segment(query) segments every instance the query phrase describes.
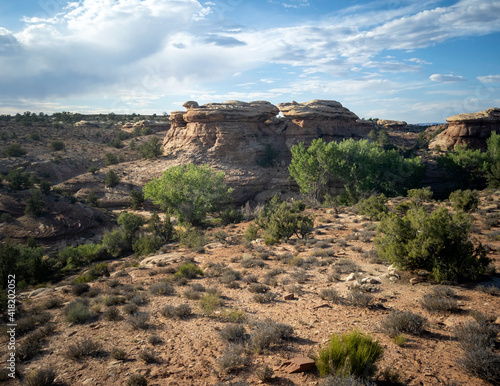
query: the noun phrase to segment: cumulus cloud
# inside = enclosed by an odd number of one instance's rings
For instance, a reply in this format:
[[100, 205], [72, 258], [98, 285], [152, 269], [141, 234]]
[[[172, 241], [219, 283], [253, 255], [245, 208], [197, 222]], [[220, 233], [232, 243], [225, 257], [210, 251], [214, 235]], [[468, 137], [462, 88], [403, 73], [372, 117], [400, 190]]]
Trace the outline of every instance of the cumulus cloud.
[[[429, 62], [416, 58], [398, 60], [394, 55], [388, 56], [386, 50], [415, 50], [456, 37], [482, 35], [500, 31], [500, 3], [496, 0], [461, 0], [450, 6], [438, 7], [442, 2], [431, 0], [420, 2], [401, 0], [387, 7], [387, 1], [378, 0], [315, 20], [306, 21], [285, 27], [251, 28], [226, 19], [220, 1], [204, 2], [193, 0], [81, 0], [59, 10], [53, 16], [25, 18], [25, 27], [15, 32], [0, 28], [0, 98], [60, 98], [76, 95], [93, 95], [99, 98], [117, 98], [125, 103], [148, 103], [169, 94], [190, 95], [195, 85], [205, 96], [204, 85], [218, 81], [229, 81], [233, 74], [264, 68], [270, 64], [286, 67], [286, 72], [290, 73], [290, 67], [297, 67], [296, 78], [307, 77], [298, 87], [282, 87], [298, 93], [301, 87], [308, 90], [321, 90], [325, 82], [320, 76], [362, 79], [357, 74], [416, 72]], [[374, 86], [388, 90], [399, 85], [380, 77], [370, 79], [364, 86], [349, 79], [349, 90], [364, 90]], [[436, 82], [464, 81], [463, 77], [450, 74], [433, 74], [430, 79]], [[310, 5], [308, 0], [285, 0], [282, 6], [301, 7]], [[258, 75], [257, 79], [244, 79], [242, 83], [250, 84], [262, 79], [270, 79], [274, 75]], [[477, 78], [484, 82], [497, 82], [497, 74]], [[326, 81], [329, 86], [337, 87], [345, 85]], [[270, 90], [270, 96], [282, 91]]]
[[500, 83], [500, 75], [489, 75], [487, 76], [480, 76], [477, 78], [480, 82], [485, 83]]
[[437, 82], [448, 83], [455, 82], [459, 82], [466, 81], [466, 79], [462, 76], [450, 74], [434, 74], [429, 77], [430, 81]]

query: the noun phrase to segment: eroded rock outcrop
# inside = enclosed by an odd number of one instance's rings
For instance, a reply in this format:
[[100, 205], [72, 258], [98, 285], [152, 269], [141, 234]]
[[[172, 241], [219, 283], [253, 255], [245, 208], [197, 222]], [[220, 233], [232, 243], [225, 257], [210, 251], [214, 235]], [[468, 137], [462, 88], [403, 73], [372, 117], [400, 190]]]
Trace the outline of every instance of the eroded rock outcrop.
[[188, 110], [182, 114], [178, 112], [173, 112], [170, 117], [171, 127], [164, 140], [165, 154], [172, 154], [178, 157], [187, 157], [197, 160], [207, 161], [214, 160], [234, 165], [249, 164], [255, 164], [264, 151], [268, 143], [279, 149], [285, 144], [274, 120], [279, 111], [277, 107], [268, 102], [262, 101], [251, 102], [231, 101], [223, 103], [211, 103], [200, 106], [196, 102], [190, 101], [182, 105]]
[[301, 142], [309, 143], [316, 138], [324, 138], [326, 141], [339, 140], [346, 138], [365, 138], [373, 126], [366, 121], [360, 120], [358, 116], [346, 108], [336, 101], [315, 99], [309, 102], [299, 103], [295, 102], [278, 104], [279, 110], [287, 120], [284, 129], [285, 140], [288, 148]]
[[382, 119], [377, 121], [377, 125], [382, 128], [389, 130], [402, 130], [406, 129], [407, 125], [407, 122], [403, 121], [388, 120]]
[[[275, 105], [265, 101], [244, 102], [238, 101], [200, 105], [194, 101], [184, 102], [185, 112], [175, 111], [170, 114], [171, 129], [167, 133], [163, 142], [165, 154], [177, 163], [193, 162], [198, 163], [209, 163], [225, 171], [228, 183], [235, 188], [234, 195], [236, 201], [243, 202], [258, 195], [263, 199], [270, 199], [277, 191], [282, 193], [295, 189], [287, 179], [288, 175], [287, 167], [291, 158], [290, 147], [301, 142], [308, 144], [317, 138], [323, 138], [327, 141], [338, 140], [346, 138], [365, 138], [372, 127], [371, 123], [359, 120], [358, 116], [342, 106], [339, 102], [326, 100], [314, 100], [309, 102], [301, 103], [294, 102]], [[280, 111], [284, 117], [277, 117]], [[261, 167], [273, 165], [273, 168]]]
[[[167, 154], [190, 155], [197, 159], [201, 157], [242, 164], [257, 163], [269, 144], [277, 151], [277, 161], [289, 161], [291, 147], [300, 142], [310, 143], [313, 139], [322, 138], [328, 141], [354, 137], [365, 138], [371, 128], [371, 124], [360, 120], [356, 115], [336, 101], [322, 100], [313, 100], [305, 103], [292, 102], [275, 105], [265, 101], [246, 102], [230, 101], [223, 103], [211, 103], [200, 106], [197, 102], [189, 101], [183, 105], [187, 111], [183, 113], [176, 111], [170, 115], [171, 127], [164, 140], [164, 147]], [[283, 114], [283, 118], [277, 118], [279, 112]]]
[[493, 131], [500, 132], [500, 108], [492, 108], [475, 113], [470, 113], [460, 114], [447, 118], [448, 128], [435, 137], [433, 141], [429, 144], [429, 149], [434, 149], [438, 147], [444, 150], [451, 149], [458, 145], [465, 145], [470, 148], [481, 149], [486, 150], [486, 141], [490, 136]]

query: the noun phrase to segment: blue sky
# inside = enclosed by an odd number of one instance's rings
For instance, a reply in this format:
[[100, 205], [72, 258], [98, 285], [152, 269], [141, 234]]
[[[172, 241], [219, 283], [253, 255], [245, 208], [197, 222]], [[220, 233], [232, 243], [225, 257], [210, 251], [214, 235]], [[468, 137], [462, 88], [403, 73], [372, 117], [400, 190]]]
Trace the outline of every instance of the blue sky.
[[50, 113], [55, 111], [135, 113], [149, 114], [183, 110], [182, 103], [188, 100], [207, 102], [267, 100], [273, 103], [319, 99], [337, 100], [359, 116], [422, 122], [443, 122], [447, 116], [500, 106], [500, 0], [469, 0], [449, 1], [427, 0], [240, 0], [203, 1], [189, 0], [17, 0], [0, 2], [0, 114], [29, 111]]

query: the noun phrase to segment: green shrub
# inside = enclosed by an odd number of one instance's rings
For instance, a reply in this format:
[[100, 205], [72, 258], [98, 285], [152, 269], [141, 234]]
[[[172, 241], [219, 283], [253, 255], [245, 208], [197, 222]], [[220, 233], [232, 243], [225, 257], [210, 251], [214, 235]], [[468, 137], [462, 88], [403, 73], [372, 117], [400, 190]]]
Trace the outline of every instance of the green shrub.
[[19, 157], [25, 155], [27, 152], [18, 144], [12, 144], [8, 146], [7, 147], [3, 152], [5, 157]]
[[433, 194], [433, 193], [430, 186], [422, 188], [416, 189], [411, 189], [407, 191], [407, 197], [411, 198], [416, 201], [431, 201]]
[[37, 133], [30, 133], [29, 138], [31, 140], [35, 141], [39, 141], [41, 138], [39, 134]]
[[153, 253], [160, 249], [163, 244], [162, 240], [157, 236], [151, 236], [143, 235], [138, 238], [134, 243], [132, 247], [133, 251], [135, 252], [136, 256], [145, 256]]
[[330, 374], [345, 375], [352, 375], [366, 378], [372, 375], [376, 369], [375, 364], [378, 359], [382, 356], [383, 351], [382, 346], [368, 335], [363, 335], [356, 330], [341, 336], [333, 335], [327, 347], [322, 348], [315, 359], [316, 365], [321, 376], [325, 377]]
[[106, 256], [106, 252], [101, 244], [88, 243], [76, 247], [72, 246], [68, 246], [59, 252], [59, 260], [69, 268], [77, 268], [83, 266], [88, 265], [95, 261], [104, 259]]
[[106, 175], [105, 184], [106, 186], [113, 187], [119, 184], [120, 182], [120, 178], [113, 170], [109, 170]]
[[178, 215], [179, 220], [194, 224], [198, 224], [204, 220], [207, 214], [218, 210], [230, 201], [230, 196], [232, 189], [228, 188], [224, 181], [225, 174], [222, 172], [216, 172], [207, 165], [201, 166], [190, 164], [168, 168], [159, 179], [154, 179], [147, 183], [144, 189], [145, 199], [150, 199], [163, 210], [172, 212]]
[[30, 188], [30, 196], [26, 199], [25, 203], [26, 205], [24, 211], [25, 215], [37, 216], [37, 217], [41, 215], [45, 206], [44, 196], [40, 189], [36, 188]]
[[373, 195], [366, 199], [363, 199], [358, 202], [356, 206], [360, 214], [367, 216], [372, 220], [379, 220], [387, 211], [386, 202], [387, 204], [387, 200], [386, 195], [382, 194], [378, 196]]
[[202, 253], [206, 244], [206, 240], [204, 234], [200, 231], [194, 227], [188, 225], [185, 230], [179, 229], [177, 231], [177, 235], [179, 239], [181, 245]]
[[77, 301], [73, 301], [65, 308], [66, 321], [70, 323], [79, 324], [83, 324], [89, 321], [93, 316], [88, 306], [85, 302]]
[[98, 195], [94, 192], [96, 191], [91, 190], [87, 196], [86, 200], [88, 204], [89, 205], [93, 207], [99, 207], [99, 200]]
[[118, 158], [115, 154], [111, 153], [106, 153], [105, 158], [105, 166], [109, 166], [111, 165], [118, 164], [119, 162]]
[[154, 237], [155, 236], [160, 238], [164, 242], [172, 241], [174, 233], [174, 229], [172, 224], [170, 220], [170, 213], [167, 212], [163, 221], [160, 218], [157, 213], [153, 212], [147, 223], [148, 225], [148, 231], [152, 233]]
[[246, 242], [250, 242], [257, 239], [258, 238], [258, 234], [260, 227], [254, 223], [250, 223], [247, 227], [246, 229], [243, 237]]
[[63, 150], [65, 149], [65, 145], [64, 142], [60, 141], [52, 141], [49, 146], [52, 151], [58, 151]]
[[291, 205], [279, 199], [278, 196], [274, 196], [266, 205], [259, 215], [255, 222], [263, 230], [266, 244], [276, 244], [282, 240], [286, 241], [295, 234], [299, 238], [305, 238], [310, 234], [313, 228], [313, 220], [310, 216], [299, 214], [303, 209], [302, 202], [296, 202]]
[[[347, 203], [355, 203], [361, 193], [376, 192], [383, 193], [389, 196], [401, 194], [418, 183], [423, 171], [422, 163], [418, 157], [407, 159], [402, 157], [397, 150], [383, 150], [378, 144], [363, 140], [348, 139], [338, 143], [334, 141], [327, 143], [320, 139], [313, 141], [307, 149], [303, 143], [291, 147], [292, 159], [289, 169], [290, 174], [300, 187], [301, 193], [321, 201], [329, 194], [335, 196], [344, 195]], [[340, 182], [344, 187], [343, 191], [332, 190], [333, 181]]]
[[7, 180], [9, 184], [9, 188], [12, 190], [23, 190], [28, 188], [32, 186], [33, 184], [30, 173], [21, 171], [20, 169], [12, 169], [7, 176]]
[[137, 147], [138, 152], [141, 157], [146, 159], [150, 159], [159, 157], [159, 156], [163, 155], [163, 150], [161, 141], [159, 137], [153, 135], [149, 141], [142, 144]]
[[378, 229], [375, 243], [379, 256], [388, 260], [401, 269], [424, 269], [430, 271], [438, 282], [458, 280], [477, 280], [479, 276], [485, 273], [490, 262], [482, 246], [475, 247], [469, 239], [469, 233], [472, 222], [471, 217], [461, 212], [452, 215], [445, 208], [441, 208], [429, 214], [422, 208], [409, 210], [406, 216], [401, 218], [394, 214], [390, 214], [383, 218]]
[[137, 329], [146, 330], [149, 328], [148, 322], [150, 318], [149, 313], [138, 312], [138, 313], [133, 314], [129, 317], [128, 322], [134, 330], [139, 330]]
[[193, 263], [185, 263], [180, 266], [174, 276], [180, 277], [184, 277], [190, 279], [195, 278], [198, 276], [204, 276], [204, 271]]
[[138, 209], [141, 207], [144, 201], [144, 193], [141, 191], [131, 191], [129, 195], [130, 199], [130, 203], [132, 208], [137, 210]]
[[461, 210], [467, 212], [477, 209], [480, 202], [478, 190], [456, 190], [450, 194], [449, 198], [452, 203], [455, 210]]
[[200, 307], [206, 314], [210, 315], [223, 304], [219, 294], [215, 293], [207, 293], [201, 297], [199, 303]]

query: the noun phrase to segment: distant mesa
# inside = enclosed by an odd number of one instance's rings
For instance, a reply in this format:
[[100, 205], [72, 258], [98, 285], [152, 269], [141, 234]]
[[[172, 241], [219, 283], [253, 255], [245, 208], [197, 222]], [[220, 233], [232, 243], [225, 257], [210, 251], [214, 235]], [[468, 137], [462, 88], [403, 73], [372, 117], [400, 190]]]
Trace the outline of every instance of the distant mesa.
[[465, 145], [469, 148], [487, 150], [486, 141], [490, 136], [492, 131], [496, 131], [500, 133], [500, 108], [490, 108], [486, 110], [473, 113], [468, 113], [460, 114], [447, 118], [448, 128], [436, 136], [433, 141], [428, 145], [430, 149], [440, 148], [443, 150], [449, 150], [458, 145]]

